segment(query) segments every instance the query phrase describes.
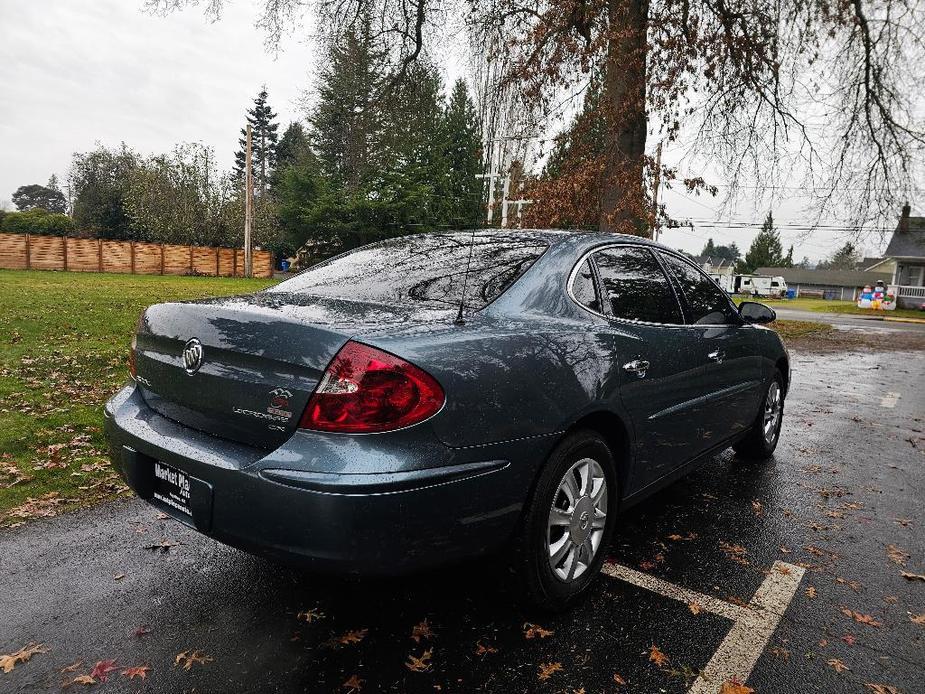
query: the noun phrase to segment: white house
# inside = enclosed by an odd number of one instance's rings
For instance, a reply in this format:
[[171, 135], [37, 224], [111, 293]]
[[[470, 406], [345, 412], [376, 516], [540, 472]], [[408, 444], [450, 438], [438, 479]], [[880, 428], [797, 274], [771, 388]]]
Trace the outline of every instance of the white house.
[[907, 203], [903, 208], [897, 228], [892, 237], [884, 257], [896, 262], [892, 283], [896, 288], [897, 306], [901, 308], [919, 308], [925, 301], [925, 217], [910, 217], [910, 207]]

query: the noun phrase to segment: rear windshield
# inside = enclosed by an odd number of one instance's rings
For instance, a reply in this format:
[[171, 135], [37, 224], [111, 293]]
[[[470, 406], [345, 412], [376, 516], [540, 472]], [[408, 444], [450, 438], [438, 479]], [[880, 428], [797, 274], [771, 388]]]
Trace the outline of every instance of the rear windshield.
[[[472, 237], [469, 233], [419, 235], [392, 239], [356, 249], [314, 266], [267, 291], [297, 293], [389, 304], [401, 304], [410, 301], [457, 306], [460, 301]], [[509, 233], [479, 232], [475, 236], [467, 284], [465, 306], [478, 310], [499, 296], [539, 258], [548, 246], [535, 238]]]

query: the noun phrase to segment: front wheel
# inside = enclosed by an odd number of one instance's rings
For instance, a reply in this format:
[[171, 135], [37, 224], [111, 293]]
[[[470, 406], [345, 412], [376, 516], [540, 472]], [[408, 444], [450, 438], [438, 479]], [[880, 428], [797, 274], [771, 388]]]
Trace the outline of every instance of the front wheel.
[[747, 435], [733, 447], [737, 454], [745, 458], [758, 459], [765, 459], [771, 457], [775, 450], [779, 439], [783, 417], [784, 403], [783, 377], [779, 369], [775, 369], [774, 374], [767, 388], [763, 402], [755, 422]]
[[600, 571], [614, 527], [617, 504], [617, 487], [613, 457], [605, 441], [593, 431], [581, 431], [570, 435], [556, 447], [540, 475], [533, 495], [527, 507], [517, 549], [518, 570], [530, 602], [539, 607], [552, 610], [562, 609], [584, 592]]

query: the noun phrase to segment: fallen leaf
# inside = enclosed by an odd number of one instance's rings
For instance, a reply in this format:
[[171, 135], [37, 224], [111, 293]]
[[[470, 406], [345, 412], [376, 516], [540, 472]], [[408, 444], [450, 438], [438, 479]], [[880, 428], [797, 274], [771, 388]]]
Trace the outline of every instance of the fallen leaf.
[[134, 636], [139, 638], [149, 633], [150, 633], [151, 629], [146, 625], [141, 625], [134, 630], [133, 633]]
[[171, 547], [176, 546], [179, 544], [178, 542], [166, 539], [164, 539], [157, 543], [152, 544], [143, 546], [143, 548], [153, 551], [160, 551], [161, 553], [165, 553], [169, 551]]
[[876, 694], [902, 694], [899, 690], [894, 687], [888, 685], [869, 683], [865, 683], [866, 687]]
[[831, 666], [835, 671], [840, 673], [850, 669], [844, 662], [837, 658], [832, 658], [827, 661], [827, 664]]
[[42, 644], [30, 644], [13, 653], [9, 654], [0, 655], [0, 668], [5, 673], [11, 672], [18, 663], [24, 663], [31, 659], [34, 655], [47, 652], [49, 649]]
[[778, 550], [782, 553], [788, 554], [793, 553], [791, 549], [785, 546], [780, 546]]
[[688, 604], [688, 609], [692, 614], [697, 615], [701, 612], [701, 606], [695, 601]]
[[416, 643], [420, 643], [421, 639], [430, 639], [433, 637], [433, 633], [426, 617], [423, 621], [413, 627], [411, 637]]
[[893, 544], [887, 545], [887, 554], [890, 560], [899, 565], [905, 567], [910, 557], [909, 553]]
[[617, 685], [622, 686], [626, 686], [626, 682], [619, 674], [615, 673], [613, 676], [613, 680]]
[[823, 648], [827, 646], [829, 644], [828, 643], [827, 639], [823, 639], [818, 642], [819, 647]]
[[408, 656], [408, 660], [405, 664], [405, 667], [411, 671], [416, 672], [424, 672], [430, 670], [432, 666], [431, 662], [433, 651], [432, 647], [424, 651], [420, 657], [416, 657], [410, 653]]
[[72, 672], [76, 670], [83, 664], [83, 660], [78, 660], [73, 663], [61, 669], [60, 671], [63, 675], [63, 673]]
[[841, 613], [850, 618], [854, 619], [856, 622], [874, 627], [881, 627], [883, 624], [870, 615], [862, 614], [849, 609], [845, 607], [840, 608]]
[[754, 694], [755, 690], [749, 687], [748, 687], [734, 679], [723, 682], [720, 690], [720, 694]]
[[782, 565], [778, 565], [774, 568], [777, 572], [783, 575], [791, 575], [791, 570], [789, 567]]
[[525, 631], [524, 635], [526, 639], [532, 639], [537, 637], [544, 638], [551, 636], [554, 632], [553, 630], [548, 630], [538, 625], [529, 623], [525, 623], [523, 627]]
[[813, 586], [809, 586], [805, 589], [804, 593], [808, 598], [813, 599], [817, 598], [817, 589]]
[[846, 634], [841, 637], [841, 640], [848, 645], [855, 645], [856, 639], [852, 634]]
[[358, 630], [351, 630], [346, 632], [337, 639], [338, 642], [345, 645], [360, 643], [368, 633], [368, 629], [360, 629]]
[[917, 625], [921, 625], [925, 626], [925, 613], [915, 615], [910, 615], [910, 620]]
[[901, 576], [906, 579], [912, 581], [917, 580], [921, 581], [925, 581], [925, 574], [916, 574], [904, 571], [902, 571]]
[[87, 674], [77, 676], [72, 680], [66, 686], [77, 684], [87, 686], [96, 684], [98, 682], [90, 675], [85, 675]]
[[180, 652], [175, 658], [175, 667], [182, 667], [185, 671], [189, 671], [194, 664], [205, 665], [214, 661], [212, 657], [205, 654], [199, 650]]
[[142, 665], [140, 666], [136, 666], [123, 669], [121, 674], [131, 679], [138, 677], [143, 680], [146, 679], [147, 675], [151, 668], [147, 665]]
[[549, 663], [540, 663], [539, 668], [538, 679], [544, 681], [549, 679], [554, 673], [562, 671], [562, 666], [560, 662], [553, 662]]
[[89, 675], [101, 682], [105, 682], [108, 680], [108, 676], [110, 672], [116, 669], [115, 660], [111, 659], [103, 660], [97, 662]]
[[742, 565], [749, 565], [749, 562], [746, 558], [747, 551], [743, 546], [723, 541], [719, 541], [719, 545], [721, 550], [723, 551], [727, 558]]
[[912, 524], [912, 519], [901, 518], [897, 518], [893, 520], [898, 524], [903, 527], [910, 527]]
[[299, 612], [297, 615], [297, 620], [303, 620], [309, 623], [323, 619], [327, 616], [317, 608], [311, 608], [303, 612]]
[[649, 661], [656, 663], [657, 666], [661, 667], [668, 663], [668, 657], [654, 644], [650, 647], [649, 656]]
[[119, 573], [121, 574], [117, 574], [112, 578], [116, 581], [119, 581], [126, 577], [124, 573]]
[[477, 647], [475, 653], [476, 655], [483, 656], [490, 654], [498, 653], [498, 649], [490, 645], [484, 645], [479, 641], [476, 645]]
[[348, 694], [351, 692], [359, 692], [362, 688], [362, 683], [366, 681], [359, 678], [357, 674], [354, 674], [345, 682], [341, 685], [341, 688], [348, 689]]
[[760, 501], [756, 500], [752, 500], [751, 504], [754, 514], [759, 517], [763, 514], [764, 510], [762, 505]]
[[779, 646], [776, 646], [770, 651], [774, 657], [788, 662], [791, 654], [789, 650]]

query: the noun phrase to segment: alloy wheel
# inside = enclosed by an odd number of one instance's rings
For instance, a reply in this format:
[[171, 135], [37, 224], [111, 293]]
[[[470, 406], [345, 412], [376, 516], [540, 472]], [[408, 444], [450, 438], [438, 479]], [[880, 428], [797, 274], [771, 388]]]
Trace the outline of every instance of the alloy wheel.
[[571, 582], [584, 574], [591, 565], [600, 547], [606, 525], [608, 494], [606, 477], [602, 466], [595, 459], [583, 458], [572, 465], [559, 482], [549, 513], [547, 538], [549, 562], [555, 576], [562, 581]]
[[775, 380], [769, 388], [766, 398], [764, 409], [763, 429], [765, 441], [769, 444], [773, 443], [778, 431], [781, 419], [783, 402], [779, 383]]

